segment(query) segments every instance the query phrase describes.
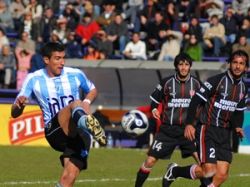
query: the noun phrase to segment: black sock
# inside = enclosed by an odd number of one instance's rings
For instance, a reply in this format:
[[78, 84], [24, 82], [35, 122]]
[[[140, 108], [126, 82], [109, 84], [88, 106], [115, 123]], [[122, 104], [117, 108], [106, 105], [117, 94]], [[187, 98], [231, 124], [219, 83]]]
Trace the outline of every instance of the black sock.
[[76, 136], [77, 133], [82, 140], [85, 145], [85, 147], [88, 151], [89, 150], [91, 143], [91, 139], [89, 134], [89, 130], [87, 129], [85, 120], [86, 118], [86, 114], [82, 108], [81, 107], [77, 107], [73, 109], [72, 114], [72, 118], [75, 123], [76, 123], [77, 127], [75, 130], [70, 130], [71, 136]]
[[137, 174], [136, 180], [135, 183], [135, 187], [142, 187], [143, 183], [145, 182], [148, 177], [150, 173], [151, 172], [146, 172], [141, 169], [140, 169]]
[[201, 184], [200, 187], [206, 187], [212, 183], [212, 177], [208, 178], [201, 178], [200, 180]]
[[82, 129], [83, 130], [87, 130], [87, 128], [85, 122], [85, 118], [86, 114], [82, 108], [80, 107], [76, 107], [72, 112], [72, 118], [75, 123], [76, 123], [77, 127]]
[[[83, 144], [84, 144], [85, 149], [88, 151], [89, 151], [91, 144], [91, 138], [88, 132], [83, 130], [79, 128], [78, 129], [77, 127], [76, 132], [81, 139]], [[80, 143], [80, 140], [79, 141]]]
[[190, 173], [190, 170], [193, 165], [191, 165], [189, 166], [182, 167], [178, 166], [173, 168], [172, 171], [172, 175], [175, 177], [173, 178], [181, 177], [189, 179], [192, 179], [192, 177]]

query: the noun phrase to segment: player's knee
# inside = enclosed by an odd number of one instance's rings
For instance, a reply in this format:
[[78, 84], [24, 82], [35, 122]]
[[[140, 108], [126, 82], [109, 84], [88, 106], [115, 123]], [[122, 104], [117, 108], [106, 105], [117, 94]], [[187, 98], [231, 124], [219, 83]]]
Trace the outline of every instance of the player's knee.
[[193, 172], [195, 173], [195, 177], [193, 178], [203, 178], [204, 177], [202, 167], [201, 167], [198, 165], [192, 165], [194, 166], [193, 169], [194, 167]]
[[216, 170], [210, 170], [203, 172], [203, 177], [205, 178], [209, 178], [214, 176], [216, 172]]
[[76, 173], [72, 172], [64, 172], [61, 178], [61, 179], [60, 183], [64, 186], [65, 185], [66, 186], [74, 183], [76, 179], [77, 176]]
[[148, 157], [144, 163], [145, 167], [150, 168], [152, 168], [155, 164], [157, 161], [157, 159], [153, 157]]
[[206, 166], [202, 167], [203, 172], [203, 176], [204, 178], [208, 178], [212, 177], [216, 174], [217, 170], [216, 169], [216, 165], [214, 164], [207, 164], [209, 165], [204, 165]]
[[76, 100], [72, 102], [71, 101], [70, 106], [72, 109], [77, 107], [82, 106], [82, 101], [80, 100]]

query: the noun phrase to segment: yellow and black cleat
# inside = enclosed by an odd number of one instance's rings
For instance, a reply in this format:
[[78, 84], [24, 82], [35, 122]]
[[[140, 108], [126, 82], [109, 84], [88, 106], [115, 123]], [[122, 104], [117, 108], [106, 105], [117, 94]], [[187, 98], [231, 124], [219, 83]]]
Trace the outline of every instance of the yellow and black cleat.
[[101, 126], [98, 120], [92, 115], [88, 115], [86, 118], [86, 125], [92, 135], [97, 142], [101, 145], [106, 145], [107, 143], [107, 142], [104, 129]]

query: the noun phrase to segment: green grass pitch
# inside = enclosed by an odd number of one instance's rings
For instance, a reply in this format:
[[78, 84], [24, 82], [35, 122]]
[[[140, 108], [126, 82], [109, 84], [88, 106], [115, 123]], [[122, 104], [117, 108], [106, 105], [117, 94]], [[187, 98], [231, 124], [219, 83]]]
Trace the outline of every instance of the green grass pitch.
[[[48, 147], [30, 147], [8, 146], [0, 146], [0, 186], [19, 186], [36, 187], [49, 186], [53, 187], [57, 180], [62, 170], [58, 157], [61, 154]], [[146, 150], [130, 149], [109, 149], [101, 148], [99, 149], [92, 149], [90, 153], [88, 170], [81, 172], [81, 173], [76, 182], [75, 186], [98, 187], [133, 187], [136, 173], [146, 156]], [[250, 161], [250, 155], [235, 154], [233, 162], [230, 171], [230, 176], [226, 183], [222, 186], [231, 187], [242, 187], [249, 186], [250, 182], [250, 169], [249, 165]], [[160, 160], [155, 166], [144, 186], [147, 187], [161, 187], [161, 179], [166, 167], [170, 161], [166, 160]], [[188, 187], [199, 186], [199, 182], [183, 179], [179, 179], [171, 186], [176, 187]], [[193, 159], [181, 159], [180, 156], [179, 151], [176, 151], [171, 160], [183, 165], [193, 163]]]

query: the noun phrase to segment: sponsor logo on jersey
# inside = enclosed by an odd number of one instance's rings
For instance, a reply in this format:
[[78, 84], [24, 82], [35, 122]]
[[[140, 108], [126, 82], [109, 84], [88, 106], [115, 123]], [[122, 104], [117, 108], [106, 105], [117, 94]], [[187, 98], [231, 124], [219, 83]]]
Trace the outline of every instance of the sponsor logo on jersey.
[[202, 86], [199, 91], [202, 93], [206, 92], [205, 91], [205, 90]]
[[208, 82], [204, 82], [204, 84], [210, 91], [212, 87], [212, 85]]
[[73, 95], [69, 95], [67, 96], [61, 96], [58, 98], [53, 98], [55, 97], [49, 98], [47, 98], [49, 108], [51, 115], [52, 118], [58, 111], [66, 106], [70, 103], [74, 101], [75, 100]]
[[168, 107], [169, 107], [181, 108], [179, 107], [184, 108], [188, 107], [191, 101], [191, 99], [189, 98], [180, 98], [176, 99], [170, 99], [172, 100], [168, 103]]
[[159, 84], [155, 87], [160, 91], [162, 90], [162, 86]]
[[234, 112], [238, 103], [233, 101], [223, 100], [225, 99], [220, 99], [220, 100], [219, 102], [215, 102], [214, 105], [215, 107], [220, 109], [233, 112], [233, 110]]
[[44, 124], [43, 120], [42, 113], [39, 109], [38, 111], [27, 112], [20, 116], [20, 117], [13, 119], [12, 118], [9, 122], [9, 131], [10, 143], [20, 145], [34, 140], [39, 139], [44, 137]]

